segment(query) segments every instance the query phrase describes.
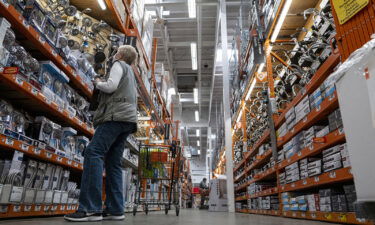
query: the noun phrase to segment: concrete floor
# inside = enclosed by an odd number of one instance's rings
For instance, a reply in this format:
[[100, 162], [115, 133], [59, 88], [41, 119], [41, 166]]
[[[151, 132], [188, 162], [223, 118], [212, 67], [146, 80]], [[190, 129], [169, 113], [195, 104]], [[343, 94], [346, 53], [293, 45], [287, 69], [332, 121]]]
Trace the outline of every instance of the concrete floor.
[[[176, 217], [174, 211], [170, 211], [170, 215], [165, 215], [160, 212], [151, 212], [147, 216], [143, 213], [139, 213], [135, 217], [130, 214], [127, 214], [127, 218], [123, 221], [115, 222], [111, 221], [99, 222], [93, 222], [77, 223], [80, 224], [88, 224], [129, 225], [275, 225], [299, 225], [303, 223], [303, 225], [327, 225], [331, 223], [326, 223], [314, 221], [309, 221], [293, 219], [289, 219], [280, 217], [267, 216], [244, 214], [239, 213], [235, 214], [231, 213], [226, 213], [218, 212], [220, 213], [196, 210], [182, 210], [179, 217]], [[20, 219], [16, 219], [0, 221], [0, 225], [60, 225], [73, 224], [75, 223], [65, 222], [62, 217], [52, 217], [48, 218]]]

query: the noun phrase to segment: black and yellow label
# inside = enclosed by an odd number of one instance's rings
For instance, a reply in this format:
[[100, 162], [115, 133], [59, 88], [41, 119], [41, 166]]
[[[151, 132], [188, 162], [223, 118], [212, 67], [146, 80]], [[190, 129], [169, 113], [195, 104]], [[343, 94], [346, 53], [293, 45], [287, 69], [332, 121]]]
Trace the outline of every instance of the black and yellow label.
[[332, 0], [334, 8], [336, 12], [340, 24], [344, 24], [345, 23], [351, 18], [364, 8], [364, 7], [368, 5], [369, 1], [370, 0]]

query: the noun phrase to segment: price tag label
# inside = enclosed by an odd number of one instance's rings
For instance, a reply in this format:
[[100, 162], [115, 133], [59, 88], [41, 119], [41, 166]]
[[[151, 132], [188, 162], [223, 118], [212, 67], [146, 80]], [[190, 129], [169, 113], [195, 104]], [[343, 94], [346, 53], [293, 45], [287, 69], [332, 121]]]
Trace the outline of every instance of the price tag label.
[[58, 206], [56, 205], [51, 207], [51, 211], [56, 211]]
[[295, 129], [293, 128], [291, 131], [291, 133], [294, 133]]
[[295, 187], [295, 183], [292, 183], [291, 186], [293, 189]]
[[0, 208], [0, 212], [2, 213], [6, 213], [8, 210], [8, 206], [6, 205], [1, 205]]
[[352, 173], [352, 169], [350, 167], [349, 172], [351, 175]]
[[60, 106], [58, 106], [58, 111], [61, 113], [63, 113], [64, 109]]
[[41, 205], [36, 205], [34, 209], [35, 212], [37, 212], [41, 211]]
[[307, 121], [307, 117], [305, 117], [304, 116], [303, 123], [306, 123]]
[[68, 205], [67, 208], [68, 211], [72, 210], [72, 205]]
[[306, 217], [306, 214], [305, 213], [301, 213], [302, 218], [303, 217]]
[[52, 159], [52, 153], [48, 152], [46, 152], [46, 157], [50, 159], [51, 157]]
[[39, 36], [39, 39], [38, 39], [40, 43], [42, 43], [44, 46], [45, 42], [45, 41], [43, 37], [41, 36]]
[[314, 150], [314, 145], [312, 143], [309, 147], [310, 152], [311, 151]]
[[51, 52], [54, 57], [58, 56], [57, 55], [56, 51], [52, 50]]
[[74, 163], [74, 167], [79, 167], [79, 164], [78, 163]]
[[338, 131], [340, 135], [344, 133], [344, 128], [342, 127], [338, 129]]
[[17, 77], [16, 78], [16, 83], [21, 86], [23, 85], [23, 80], [21, 78]]
[[337, 172], [333, 171], [329, 173], [329, 177], [332, 179], [336, 178], [336, 173]]
[[32, 87], [31, 89], [31, 93], [35, 96], [37, 96], [39, 92], [36, 88]]
[[291, 161], [291, 159], [288, 159], [287, 162], [290, 163]]
[[316, 214], [315, 213], [311, 213], [311, 217], [315, 219], [316, 218]]
[[321, 110], [321, 106], [320, 105], [316, 107], [316, 112], [319, 112]]
[[20, 212], [21, 210], [21, 206], [19, 205], [14, 205], [13, 208], [13, 212]]
[[41, 149], [37, 148], [36, 146], [34, 149], [34, 154], [39, 155], [40, 155], [41, 151]]
[[63, 160], [63, 158], [59, 156], [58, 155], [57, 160], [58, 162], [62, 162]]
[[300, 153], [299, 151], [297, 155], [300, 157], [302, 155], [301, 151]]
[[14, 140], [10, 138], [6, 138], [6, 142], [5, 140], [6, 145], [13, 146], [14, 144]]
[[25, 213], [26, 212], [30, 212], [32, 207], [31, 205], [26, 205], [24, 208]]
[[65, 207], [67, 207], [65, 205], [61, 205], [60, 209], [62, 210], [60, 211], [65, 211]]
[[23, 19], [22, 22], [23, 26], [27, 29], [31, 28], [30, 27], [30, 26], [27, 22], [27, 21]]
[[321, 179], [317, 176], [315, 176], [314, 179], [315, 182], [319, 182], [320, 180]]
[[70, 165], [72, 165], [72, 160], [67, 160], [67, 164]]
[[332, 101], [335, 97], [335, 95], [331, 95], [328, 99], [330, 101]]
[[306, 88], [302, 88], [301, 90], [301, 94], [304, 95], [306, 94]]
[[31, 146], [24, 144], [22, 144], [21, 147], [23, 151], [29, 151], [29, 147]]
[[50, 208], [50, 206], [49, 205], [45, 205], [44, 207], [44, 211], [47, 212]]
[[2, 0], [0, 1], [4, 6], [4, 7], [8, 8], [9, 6], [9, 2], [8, 4], [6, 0]]
[[292, 215], [294, 217], [296, 217], [297, 216], [295, 212], [293, 212]]
[[62, 61], [62, 64], [65, 68], [67, 65], [68, 64], [64, 61]]
[[283, 191], [285, 188], [285, 186], [280, 187], [282, 188]]
[[50, 105], [51, 103], [52, 105], [52, 100], [48, 98], [47, 99], [46, 97], [45, 102]]
[[283, 215], [286, 216], [288, 214], [285, 212], [283, 212]]
[[302, 183], [304, 184], [302, 185], [306, 185], [307, 184], [307, 180], [305, 178]]
[[73, 72], [72, 74], [75, 78], [77, 76], [76, 72]]

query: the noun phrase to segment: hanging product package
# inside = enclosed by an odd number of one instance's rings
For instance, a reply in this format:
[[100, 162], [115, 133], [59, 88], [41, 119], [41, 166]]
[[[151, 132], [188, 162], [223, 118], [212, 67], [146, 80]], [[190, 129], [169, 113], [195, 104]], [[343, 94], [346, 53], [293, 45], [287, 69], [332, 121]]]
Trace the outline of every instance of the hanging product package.
[[374, 62], [375, 58], [375, 40], [371, 40], [361, 48], [351, 54], [351, 56], [331, 75], [336, 81], [336, 85], [343, 122], [344, 131], [346, 136], [348, 151], [355, 183], [357, 194], [356, 210], [358, 218], [375, 218], [375, 191], [373, 187], [375, 186], [375, 178], [373, 174], [375, 170], [375, 164], [372, 162], [375, 157], [375, 151], [372, 150], [375, 145], [375, 65]]

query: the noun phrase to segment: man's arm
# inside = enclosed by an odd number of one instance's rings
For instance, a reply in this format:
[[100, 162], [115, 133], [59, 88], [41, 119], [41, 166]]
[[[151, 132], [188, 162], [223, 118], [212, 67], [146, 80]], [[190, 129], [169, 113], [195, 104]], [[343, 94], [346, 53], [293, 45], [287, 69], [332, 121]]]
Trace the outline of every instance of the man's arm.
[[105, 93], [110, 94], [117, 90], [118, 86], [123, 74], [123, 68], [122, 68], [120, 63], [119, 62], [115, 62], [111, 68], [109, 77], [107, 81], [101, 82], [102, 81], [97, 82], [96, 87], [96, 88]]

